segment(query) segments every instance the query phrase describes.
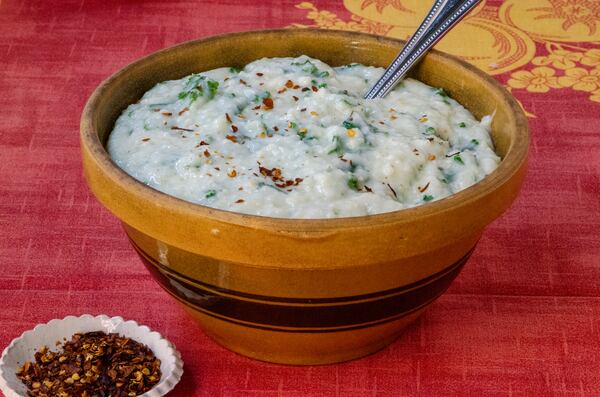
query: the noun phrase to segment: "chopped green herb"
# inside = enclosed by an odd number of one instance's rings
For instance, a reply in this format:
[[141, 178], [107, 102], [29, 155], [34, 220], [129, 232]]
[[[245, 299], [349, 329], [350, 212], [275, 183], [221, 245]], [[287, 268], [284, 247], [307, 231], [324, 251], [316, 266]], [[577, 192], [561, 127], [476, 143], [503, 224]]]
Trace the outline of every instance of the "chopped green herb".
[[130, 117], [131, 117], [134, 111], [135, 110], [130, 110], [127, 112], [127, 116]]
[[437, 131], [436, 130], [435, 128], [431, 127], [427, 127], [426, 130], [426, 134], [431, 135], [435, 135]]
[[255, 95], [253, 99], [253, 102], [262, 102], [263, 99], [269, 98], [271, 97], [271, 93], [268, 91], [264, 91], [263, 93]]
[[307, 132], [306, 129], [304, 129], [297, 131], [297, 134], [300, 138], [302, 141], [306, 136]]
[[326, 83], [322, 83], [317, 86], [319, 88], [326, 88], [327, 86], [327, 84]]
[[457, 125], [461, 128], [466, 128], [466, 124], [463, 122], [462, 122]]
[[423, 195], [422, 201], [423, 200], [424, 202], [428, 202], [432, 200], [433, 200], [434, 197], [430, 195]]
[[208, 89], [209, 93], [208, 94], [208, 98], [209, 100], [214, 98], [217, 92], [219, 85], [220, 84], [216, 81], [209, 79], [207, 82]]
[[187, 82], [183, 91], [178, 94], [178, 98], [181, 100], [189, 98], [191, 103], [195, 102], [200, 96], [203, 96], [205, 91], [208, 91], [207, 100], [213, 99], [216, 94], [219, 84], [218, 82], [211, 79], [207, 80], [205, 75], [194, 74], [189, 77]]
[[443, 88], [438, 88], [435, 90], [435, 94], [439, 95], [443, 97], [448, 97], [448, 95]]
[[343, 122], [343, 124], [344, 128], [348, 129], [352, 129], [357, 128], [359, 127], [355, 124], [347, 120]]
[[336, 154], [341, 157], [344, 153], [344, 145], [342, 139], [338, 136], [334, 136], [332, 140], [335, 144], [334, 148], [327, 153], [330, 154]]
[[329, 76], [331, 74], [327, 71], [321, 71], [308, 59], [303, 62], [294, 62], [290, 65], [298, 66], [302, 66], [307, 65], [307, 67], [302, 68], [303, 71], [312, 75], [316, 77], [324, 78]]
[[217, 192], [214, 190], [210, 190], [205, 194], [205, 198], [208, 199], [213, 197], [216, 196]]
[[241, 69], [234, 67], [230, 67], [229, 70], [230, 73], [232, 73], [236, 74], [241, 72]]
[[301, 63], [299, 62], [293, 62], [292, 65], [297, 66], [301, 66], [308, 65], [308, 67], [302, 68], [303, 71], [311, 74], [314, 75], [319, 72], [318, 68], [309, 60], [308, 59]]
[[144, 126], [143, 127], [145, 131], [149, 131], [151, 128], [150, 126], [145, 123], [144, 122]]
[[297, 124], [295, 122], [291, 121], [289, 123], [290, 128], [295, 129], [297, 128]]
[[471, 144], [475, 146], [478, 145], [479, 145], [479, 141], [476, 139], [472, 139], [471, 142]]
[[464, 162], [460, 155], [461, 154], [457, 154], [453, 156], [453, 160], [458, 163], [462, 165], [464, 165]]
[[353, 190], [358, 191], [360, 190], [359, 186], [359, 182], [357, 178], [355, 176], [351, 176], [348, 180], [347, 183], [348, 187]]

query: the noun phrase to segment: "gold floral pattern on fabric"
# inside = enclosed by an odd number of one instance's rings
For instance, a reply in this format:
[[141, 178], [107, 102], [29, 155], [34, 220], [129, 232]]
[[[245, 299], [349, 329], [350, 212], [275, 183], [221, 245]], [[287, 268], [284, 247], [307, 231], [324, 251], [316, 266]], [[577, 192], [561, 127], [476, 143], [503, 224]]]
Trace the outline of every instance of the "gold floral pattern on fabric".
[[[600, 0], [507, 0], [498, 6], [484, 0], [459, 24], [438, 43], [436, 48], [458, 56], [492, 75], [509, 74], [506, 84], [511, 91], [524, 90], [531, 93], [543, 93], [558, 89], [567, 89], [588, 93], [591, 101], [600, 102], [600, 47]], [[404, 39], [410, 37], [432, 4], [421, 0], [344, 0], [344, 6], [350, 13], [350, 17], [342, 17], [331, 11], [318, 9], [312, 2], [301, 2], [295, 7], [307, 11], [306, 17], [312, 24], [294, 24], [295, 27], [315, 27], [357, 31]]]
[[547, 55], [535, 57], [530, 63], [541, 66], [528, 70], [521, 70], [513, 72], [508, 82], [508, 87], [519, 89], [525, 89], [530, 92], [548, 92], [550, 88], [569, 88], [573, 90], [588, 93], [590, 101], [600, 102], [600, 49], [587, 49], [563, 44], [547, 43], [545, 47]]
[[414, 12], [407, 8], [402, 5], [402, 0], [361, 0], [361, 9], [365, 9], [372, 4], [374, 5], [376, 10], [381, 14], [386, 6], [391, 6], [398, 10], [410, 13]]
[[503, 22], [514, 25], [532, 36], [542, 40], [570, 42], [600, 42], [600, 30], [598, 26], [600, 22], [600, 1], [596, 0], [506, 0], [499, 9], [499, 17]]

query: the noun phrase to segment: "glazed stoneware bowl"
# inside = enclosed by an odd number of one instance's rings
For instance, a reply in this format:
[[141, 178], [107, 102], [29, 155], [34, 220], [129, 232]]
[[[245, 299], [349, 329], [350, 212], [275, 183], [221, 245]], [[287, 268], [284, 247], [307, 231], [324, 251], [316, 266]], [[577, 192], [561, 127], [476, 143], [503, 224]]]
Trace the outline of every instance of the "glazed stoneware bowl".
[[479, 118], [494, 113], [492, 128], [497, 153], [503, 158], [498, 168], [483, 181], [448, 198], [407, 210], [364, 217], [312, 220], [280, 219], [247, 215], [213, 209], [174, 198], [134, 180], [112, 162], [104, 145], [118, 115], [158, 82], [224, 66], [241, 67], [258, 58], [309, 55], [335, 66], [354, 62], [386, 67], [403, 45], [400, 41], [357, 33], [300, 29], [236, 33], [188, 42], [147, 56], [112, 75], [96, 89], [85, 106], [81, 121], [81, 142], [84, 170], [88, 184], [100, 202], [122, 221], [130, 242], [160, 285], [198, 320], [203, 330], [220, 344], [236, 352], [265, 361], [293, 364], [319, 364], [340, 362], [369, 354], [387, 345], [445, 291], [467, 261], [485, 227], [509, 207], [517, 195], [524, 178], [529, 141], [526, 119], [518, 103], [493, 79], [457, 58], [435, 51], [426, 56], [412, 75], [433, 87], [441, 87]]

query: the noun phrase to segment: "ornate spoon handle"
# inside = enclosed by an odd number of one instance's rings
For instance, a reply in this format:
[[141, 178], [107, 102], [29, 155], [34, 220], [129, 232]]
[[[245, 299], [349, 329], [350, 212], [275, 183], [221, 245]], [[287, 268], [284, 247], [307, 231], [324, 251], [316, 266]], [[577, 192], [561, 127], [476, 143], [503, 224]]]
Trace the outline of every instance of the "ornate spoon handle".
[[429, 50], [471, 10], [481, 1], [479, 0], [436, 0], [431, 9], [413, 36], [411, 37], [402, 50], [386, 70], [383, 75], [368, 92], [365, 96], [365, 99], [371, 99], [385, 96], [408, 72], [422, 57]]

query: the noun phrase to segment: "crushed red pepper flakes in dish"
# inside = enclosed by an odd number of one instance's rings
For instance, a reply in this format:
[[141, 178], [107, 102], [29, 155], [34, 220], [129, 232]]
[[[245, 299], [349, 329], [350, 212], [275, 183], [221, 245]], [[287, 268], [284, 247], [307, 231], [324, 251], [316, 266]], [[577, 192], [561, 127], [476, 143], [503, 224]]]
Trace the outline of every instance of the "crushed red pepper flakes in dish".
[[269, 110], [274, 108], [274, 103], [272, 98], [264, 98], [262, 102], [263, 104], [264, 109]]
[[15, 373], [28, 389], [27, 395], [34, 397], [68, 397], [72, 396], [93, 397], [100, 396], [121, 397], [138, 396], [152, 389], [161, 379], [160, 361], [147, 346], [115, 333], [107, 334], [103, 332], [75, 333], [71, 339], [60, 346], [59, 351], [53, 353], [45, 346], [35, 353], [33, 362], [27, 362]]

